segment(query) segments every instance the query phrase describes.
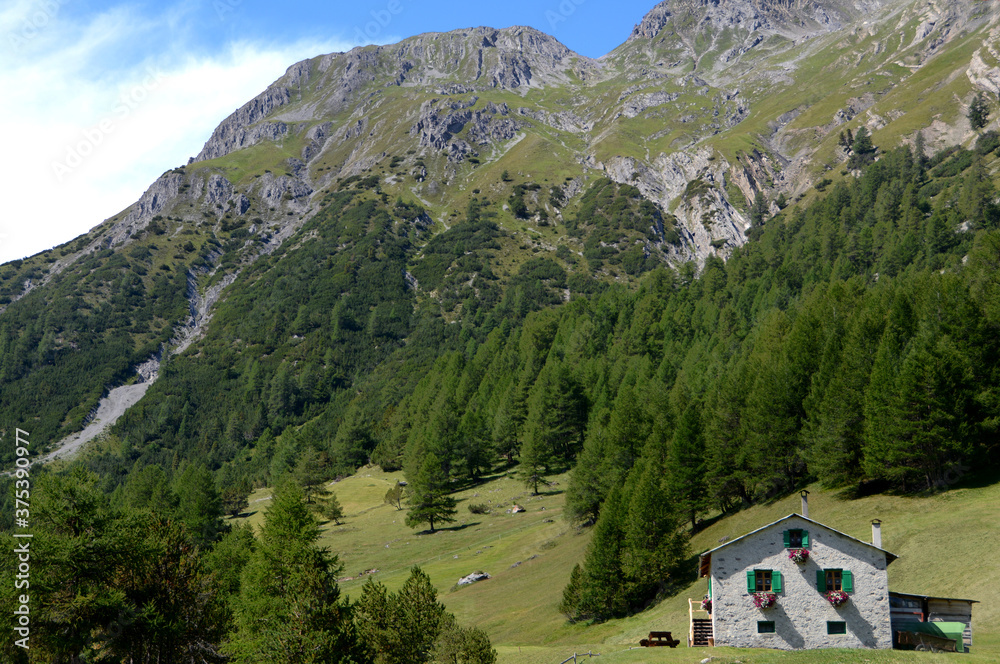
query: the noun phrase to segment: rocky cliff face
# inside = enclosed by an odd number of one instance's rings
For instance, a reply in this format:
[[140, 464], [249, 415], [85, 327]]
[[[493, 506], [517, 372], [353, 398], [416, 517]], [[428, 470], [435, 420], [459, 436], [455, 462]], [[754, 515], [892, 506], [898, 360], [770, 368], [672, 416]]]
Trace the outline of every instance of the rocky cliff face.
[[1000, 95], [1000, 29], [995, 28], [990, 31], [988, 40], [974, 53], [967, 72], [969, 79], [977, 89], [991, 93], [995, 95]]
[[633, 30], [627, 41], [656, 38], [667, 26], [676, 31], [683, 31], [695, 23], [694, 30], [703, 29], [709, 25], [715, 28], [739, 28], [748, 32], [761, 31], [799, 38], [837, 30], [858, 17], [879, 9], [892, 0], [858, 0], [854, 2], [838, 0], [743, 0], [726, 1], [712, 0], [665, 0], [652, 9]]
[[290, 67], [284, 76], [255, 98], [237, 110], [220, 124], [213, 133], [200, 153], [191, 161], [202, 161], [226, 155], [235, 150], [251, 146], [263, 140], [274, 140], [287, 132], [287, 127], [281, 123], [266, 123], [262, 126], [256, 125], [276, 109], [289, 103], [292, 98], [292, 90], [308, 81], [310, 69], [310, 61], [304, 61]]
[[[976, 89], [1000, 94], [1000, 60], [995, 17], [973, 0], [945, 3], [897, 0], [665, 0], [645, 15], [622, 46], [598, 61], [578, 55], [552, 37], [528, 27], [468, 29], [420, 35], [393, 45], [363, 47], [313, 58], [290, 67], [284, 76], [221, 123], [193, 161], [206, 169], [164, 174], [129, 211], [118, 217], [97, 246], [115, 246], [142, 232], [156, 215], [232, 224], [239, 219], [258, 219], [252, 227], [269, 247], [291, 234], [314, 210], [314, 197], [344, 177], [367, 175], [390, 158], [401, 166], [378, 183], [390, 196], [418, 196], [433, 218], [442, 220], [466, 205], [467, 188], [482, 186], [480, 173], [537, 172], [519, 151], [531, 144], [535, 156], [552, 155], [572, 166], [566, 191], [577, 196], [598, 173], [631, 185], [678, 221], [682, 242], [670, 249], [672, 261], [703, 260], [712, 253], [726, 254], [747, 240], [748, 204], [759, 192], [769, 199], [801, 195], [846, 156], [838, 149], [832, 162], [816, 167], [811, 156], [845, 129], [863, 125], [876, 132], [907, 113], [891, 107], [892, 93], [954, 41], [983, 35], [972, 59], [961, 71]], [[233, 176], [227, 156], [263, 143], [274, 144], [284, 156], [261, 172]], [[938, 117], [926, 137], [957, 137], [951, 119]], [[801, 74], [808, 58], [825, 63], [818, 73]], [[820, 101], [832, 111], [818, 118], [809, 110]], [[490, 187], [503, 200], [502, 185]]]

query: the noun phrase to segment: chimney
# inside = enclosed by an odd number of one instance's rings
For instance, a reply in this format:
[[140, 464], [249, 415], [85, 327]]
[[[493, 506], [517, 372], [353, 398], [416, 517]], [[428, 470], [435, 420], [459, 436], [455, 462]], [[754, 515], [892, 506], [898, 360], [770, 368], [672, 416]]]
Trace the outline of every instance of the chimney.
[[871, 522], [872, 524], [872, 544], [878, 548], [882, 548], [881, 526], [881, 522], [879, 519], [875, 519]]
[[801, 516], [808, 518], [809, 517], [808, 504], [808, 497], [809, 491], [805, 490], [800, 491], [801, 501]]

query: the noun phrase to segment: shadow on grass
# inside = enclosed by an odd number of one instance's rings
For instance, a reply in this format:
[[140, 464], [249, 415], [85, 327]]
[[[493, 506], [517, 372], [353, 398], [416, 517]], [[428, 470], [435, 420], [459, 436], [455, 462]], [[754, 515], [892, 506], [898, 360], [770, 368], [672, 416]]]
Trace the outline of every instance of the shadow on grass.
[[716, 523], [731, 515], [724, 513], [719, 513], [710, 517], [705, 517], [698, 520], [696, 525], [692, 528], [691, 533], [692, 535], [702, 531], [710, 527]]
[[415, 536], [430, 535], [446, 531], [457, 532], [470, 527], [481, 525], [481, 522], [470, 522], [448, 527], [443, 527], [435, 528], [433, 531], [429, 530], [425, 530], [414, 533]]

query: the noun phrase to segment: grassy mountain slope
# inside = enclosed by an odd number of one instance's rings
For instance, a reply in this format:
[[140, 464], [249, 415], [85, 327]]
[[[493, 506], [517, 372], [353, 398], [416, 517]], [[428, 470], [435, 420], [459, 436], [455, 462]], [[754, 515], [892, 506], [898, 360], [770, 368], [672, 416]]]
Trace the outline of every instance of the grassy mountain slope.
[[[322, 542], [339, 555], [345, 566], [344, 592], [355, 596], [367, 576], [359, 573], [377, 568], [372, 576], [392, 590], [402, 585], [412, 564], [419, 564], [430, 576], [446, 605], [464, 622], [486, 628], [504, 663], [552, 662], [589, 649], [622, 662], [688, 662], [710, 656], [725, 662], [944, 662], [947, 656], [908, 652], [843, 651], [790, 653], [739, 649], [687, 649], [626, 652], [651, 630], [668, 630], [683, 640], [687, 627], [687, 598], [700, 599], [706, 591], [705, 579], [693, 580], [687, 588], [636, 616], [595, 625], [569, 624], [558, 610], [564, 586], [589, 541], [589, 533], [569, 526], [563, 518], [565, 476], [535, 500], [521, 483], [500, 475], [456, 494], [460, 508], [456, 522], [434, 534], [413, 531], [402, 524], [403, 513], [381, 501], [384, 493], [401, 475], [367, 467], [331, 487], [346, 510], [343, 525], [324, 525]], [[1000, 586], [1000, 563], [989, 553], [994, 525], [1000, 517], [1000, 484], [963, 483], [959, 477], [946, 493], [917, 497], [879, 495], [855, 499], [810, 485], [810, 517], [866, 542], [871, 538], [870, 519], [882, 518], [884, 548], [900, 556], [888, 569], [891, 590], [980, 600], [973, 610], [974, 644], [969, 662], [991, 662], [1000, 656], [1000, 602], [992, 591]], [[709, 525], [692, 537], [691, 551], [694, 555], [800, 509], [795, 495], [764, 505], [755, 506], [728, 517], [708, 519]], [[460, 577], [479, 569], [492, 574], [491, 579], [461, 588], [453, 586]], [[467, 504], [489, 501], [495, 506], [492, 514], [478, 515], [468, 512]], [[249, 522], [260, 524], [267, 501], [255, 503]], [[505, 512], [515, 500], [528, 511], [514, 516]]]

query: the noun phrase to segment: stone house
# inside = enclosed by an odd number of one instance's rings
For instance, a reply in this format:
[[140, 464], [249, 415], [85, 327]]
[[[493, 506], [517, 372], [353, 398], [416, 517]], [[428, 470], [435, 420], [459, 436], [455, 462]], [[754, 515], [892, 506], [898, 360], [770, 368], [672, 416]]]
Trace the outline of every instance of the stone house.
[[[803, 649], [835, 647], [888, 649], [893, 647], [887, 567], [897, 556], [881, 548], [880, 523], [873, 521], [873, 542], [864, 542], [798, 514], [792, 514], [700, 555], [700, 576], [708, 577], [711, 611], [708, 618], [695, 618], [696, 609], [692, 601], [689, 644], [784, 649]], [[808, 513], [803, 495], [803, 513]]]

